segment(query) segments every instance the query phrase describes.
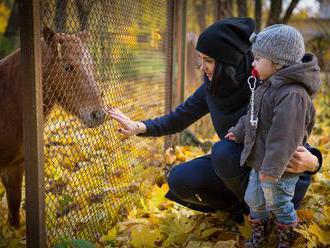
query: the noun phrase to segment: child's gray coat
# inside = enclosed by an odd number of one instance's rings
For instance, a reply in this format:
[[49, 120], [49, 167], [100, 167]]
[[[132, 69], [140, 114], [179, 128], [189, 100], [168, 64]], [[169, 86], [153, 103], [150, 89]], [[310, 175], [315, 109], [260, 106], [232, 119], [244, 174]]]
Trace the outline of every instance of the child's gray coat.
[[250, 107], [247, 114], [240, 119], [236, 126], [231, 128], [228, 132], [233, 132], [236, 138], [237, 143], [244, 143], [244, 149], [241, 156], [241, 166], [247, 165], [266, 175], [272, 176], [278, 179], [284, 176], [290, 176], [290, 173], [285, 172], [288, 162], [296, 149], [300, 145], [305, 145], [314, 125], [315, 117], [315, 111], [311, 97], [316, 93], [320, 86], [321, 82], [319, 75], [319, 67], [315, 55], [311, 54], [306, 54], [303, 59], [301, 64], [296, 64], [282, 69], [277, 72], [268, 80], [262, 82], [255, 92], [255, 98], [254, 111], [255, 115], [259, 118], [257, 128], [251, 126], [250, 121]]

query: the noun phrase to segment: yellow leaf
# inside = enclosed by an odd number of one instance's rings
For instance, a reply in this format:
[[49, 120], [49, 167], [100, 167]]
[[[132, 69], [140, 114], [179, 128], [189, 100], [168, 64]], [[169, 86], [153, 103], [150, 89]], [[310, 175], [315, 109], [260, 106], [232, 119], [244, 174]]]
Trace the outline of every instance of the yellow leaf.
[[182, 149], [183, 149], [183, 147], [177, 146], [175, 148], [175, 154], [177, 159], [183, 162], [185, 162], [187, 159], [187, 157], [184, 153]]
[[102, 237], [102, 241], [105, 242], [114, 241], [116, 239], [117, 235], [117, 228], [113, 227], [115, 228], [110, 229], [106, 235]]
[[165, 153], [165, 160], [166, 164], [170, 164], [169, 165], [173, 164], [176, 160], [176, 156], [174, 151], [173, 148], [168, 148]]
[[179, 244], [187, 240], [188, 236], [192, 231], [195, 227], [197, 223], [193, 220], [186, 216], [182, 215], [176, 216], [178, 215], [174, 215], [164, 219], [164, 220], [161, 227], [162, 232], [166, 234], [168, 236], [166, 240], [164, 241], [163, 246], [164, 247], [170, 247], [173, 243], [177, 243]]
[[327, 220], [330, 220], [330, 206], [325, 206], [324, 208], [324, 212], [323, 210], [325, 216]]
[[213, 245], [211, 241], [189, 241], [189, 242], [185, 248], [209, 248], [213, 247]]
[[149, 219], [150, 224], [152, 225], [156, 225], [160, 223], [160, 220], [155, 214], [151, 213]]
[[230, 240], [226, 241], [218, 241], [214, 247], [217, 248], [234, 248], [236, 245], [236, 241], [234, 240]]
[[205, 230], [201, 233], [201, 238], [204, 239], [208, 238], [210, 236], [218, 231], [222, 230], [219, 228], [210, 228]]
[[165, 195], [169, 189], [167, 184], [163, 184], [162, 187], [159, 187], [155, 185], [153, 188], [151, 197], [148, 202], [149, 211], [150, 210], [158, 210], [162, 205], [161, 205], [162, 203], [167, 201], [167, 198], [166, 200]]
[[146, 226], [144, 225], [138, 225], [131, 228], [131, 243], [134, 247], [141, 248], [154, 248], [155, 246], [155, 241], [159, 240], [163, 237], [162, 236], [159, 230], [152, 230]]
[[313, 223], [309, 226], [308, 231], [316, 236], [321, 244], [326, 245], [330, 245], [330, 231], [323, 231], [317, 224], [313, 222]]
[[251, 234], [251, 226], [248, 220], [248, 217], [244, 215], [244, 225], [238, 225], [240, 232], [245, 239], [246, 239], [250, 238]]
[[5, 191], [4, 186], [3, 188], [2, 184], [0, 184], [0, 201], [1, 201], [3, 194], [4, 196]]

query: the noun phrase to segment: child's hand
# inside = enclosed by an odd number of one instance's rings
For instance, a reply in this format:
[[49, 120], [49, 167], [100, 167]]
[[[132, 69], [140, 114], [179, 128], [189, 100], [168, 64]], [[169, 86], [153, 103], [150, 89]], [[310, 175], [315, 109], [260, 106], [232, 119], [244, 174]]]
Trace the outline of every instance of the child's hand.
[[127, 136], [132, 136], [137, 134], [146, 132], [146, 127], [144, 123], [136, 121], [131, 120], [129, 117], [122, 113], [119, 109], [115, 108], [111, 108], [106, 110], [107, 114], [109, 114], [109, 116], [117, 121], [121, 124], [122, 128], [119, 129], [119, 132]]
[[271, 182], [276, 182], [279, 180], [275, 177], [274, 177], [262, 174], [263, 173], [259, 173], [259, 180], [262, 182], [268, 182], [266, 181]]
[[230, 132], [226, 134], [225, 139], [232, 140], [230, 141], [235, 141], [236, 143], [236, 140], [235, 135], [231, 132]]

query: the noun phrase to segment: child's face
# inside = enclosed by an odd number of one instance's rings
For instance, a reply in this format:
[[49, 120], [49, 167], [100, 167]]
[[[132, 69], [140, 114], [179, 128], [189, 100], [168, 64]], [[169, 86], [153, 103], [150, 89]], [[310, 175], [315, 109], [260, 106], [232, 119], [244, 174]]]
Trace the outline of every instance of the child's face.
[[263, 58], [255, 57], [255, 58], [252, 64], [253, 67], [256, 68], [259, 73], [260, 80], [264, 80], [267, 79], [273, 75], [278, 69], [278, 65], [277, 65], [271, 61], [265, 58]]

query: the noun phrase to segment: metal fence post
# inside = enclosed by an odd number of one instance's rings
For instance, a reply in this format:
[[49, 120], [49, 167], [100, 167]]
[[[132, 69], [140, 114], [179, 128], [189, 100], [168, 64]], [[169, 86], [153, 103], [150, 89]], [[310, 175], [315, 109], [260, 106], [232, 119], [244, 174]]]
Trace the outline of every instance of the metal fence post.
[[27, 247], [33, 248], [46, 246], [45, 215], [45, 199], [43, 161], [43, 121], [41, 63], [40, 32], [39, 0], [25, 0], [20, 2], [20, 19], [21, 41], [21, 63], [23, 86], [22, 92], [23, 94], [23, 130], [26, 190], [26, 227]]
[[[167, 0], [167, 17], [166, 15], [167, 21], [167, 38], [165, 42], [167, 56], [165, 78], [165, 114], [170, 112], [173, 106], [174, 92], [174, 56], [174, 41], [173, 43], [174, 37], [174, 13], [175, 15], [174, 8], [175, 0]], [[171, 146], [172, 141], [172, 137], [168, 136], [166, 136], [164, 146], [165, 150], [169, 147]]]
[[176, 74], [177, 72], [176, 83], [177, 87], [176, 88], [177, 96], [176, 94], [175, 104], [178, 104], [184, 101], [185, 81], [185, 63], [186, 57], [185, 59], [186, 35], [186, 23], [187, 1], [185, 0], [177, 0], [174, 7], [175, 13], [174, 41], [175, 43], [174, 48], [176, 52], [176, 57], [177, 69]]
[[[168, 56], [166, 70], [166, 82], [168, 85], [166, 92], [166, 98], [168, 102], [166, 102], [166, 112], [169, 113], [171, 109], [179, 104], [184, 101], [184, 96], [185, 86], [184, 82], [185, 78], [185, 55], [186, 51], [185, 47], [186, 43], [186, 24], [187, 0], [168, 0], [167, 3], [168, 12], [167, 16], [168, 24], [167, 32], [168, 36], [167, 43], [167, 48]], [[171, 135], [171, 138], [165, 138], [165, 148], [168, 148], [169, 146], [177, 144], [179, 139], [179, 135]]]

